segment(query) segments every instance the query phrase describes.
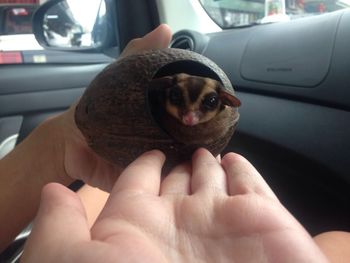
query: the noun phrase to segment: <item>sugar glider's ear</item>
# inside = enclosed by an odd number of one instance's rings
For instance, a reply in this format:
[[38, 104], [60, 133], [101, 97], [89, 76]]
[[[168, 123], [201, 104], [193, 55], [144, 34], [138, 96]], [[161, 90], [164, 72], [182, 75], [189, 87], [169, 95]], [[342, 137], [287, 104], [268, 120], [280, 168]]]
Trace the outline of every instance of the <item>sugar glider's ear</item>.
[[168, 88], [174, 85], [175, 78], [173, 77], [175, 76], [163, 76], [165, 77], [156, 78], [151, 80], [150, 83], [149, 87], [152, 89], [161, 89]]
[[241, 102], [237, 97], [230, 93], [222, 89], [220, 89], [219, 94], [219, 96], [223, 104], [232, 107], [237, 107], [241, 106]]
[[166, 93], [167, 89], [168, 89], [174, 85], [175, 78], [172, 76], [166, 76], [164, 77], [156, 78], [151, 80], [148, 85], [148, 98], [151, 104], [155, 107], [157, 107], [161, 105], [164, 105], [166, 97]]

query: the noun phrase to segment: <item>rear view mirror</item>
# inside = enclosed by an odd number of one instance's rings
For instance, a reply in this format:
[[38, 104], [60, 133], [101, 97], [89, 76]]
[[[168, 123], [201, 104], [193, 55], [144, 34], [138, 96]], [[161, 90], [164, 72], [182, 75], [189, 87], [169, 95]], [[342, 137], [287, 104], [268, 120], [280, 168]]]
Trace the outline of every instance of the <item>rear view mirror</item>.
[[101, 48], [106, 44], [108, 36], [108, 23], [106, 13], [106, 4], [104, 0], [53, 0], [45, 3], [35, 12], [33, 19], [33, 29], [35, 36], [39, 43], [41, 45], [46, 48], [64, 50], [88, 50]]

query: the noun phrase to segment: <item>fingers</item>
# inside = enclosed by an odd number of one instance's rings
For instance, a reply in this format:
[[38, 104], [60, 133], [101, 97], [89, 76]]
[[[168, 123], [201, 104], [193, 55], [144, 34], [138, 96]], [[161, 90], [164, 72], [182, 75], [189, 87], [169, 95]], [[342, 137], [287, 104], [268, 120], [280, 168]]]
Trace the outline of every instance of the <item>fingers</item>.
[[226, 172], [227, 176], [228, 191], [229, 195], [237, 195], [250, 193], [254, 192], [263, 195], [268, 196], [272, 198], [277, 199], [277, 198], [270, 188], [261, 176], [253, 166], [243, 157], [237, 154], [233, 153], [229, 153], [223, 157], [222, 162], [222, 166]]
[[158, 195], [160, 188], [161, 172], [165, 159], [164, 154], [159, 151], [155, 150], [143, 154], [139, 157], [126, 168], [122, 173], [116, 183], [112, 191], [111, 195], [123, 191], [131, 191], [139, 193], [146, 193], [151, 194]]
[[158, 49], [167, 48], [169, 45], [172, 37], [172, 33], [170, 28], [167, 24], [162, 24], [142, 38], [134, 39], [128, 43], [123, 52], [121, 53], [120, 58], [123, 57], [127, 56], [140, 51], [152, 49]]
[[23, 262], [41, 262], [46, 260], [42, 258], [37, 258], [38, 256], [42, 257], [44, 255], [57, 255], [65, 251], [60, 251], [60, 248], [64, 246], [69, 247], [77, 242], [90, 240], [90, 233], [84, 209], [78, 196], [67, 188], [54, 182], [45, 186], [42, 191], [41, 203], [37, 217], [35, 220], [33, 229], [24, 249]]
[[163, 195], [186, 195], [190, 194], [191, 191], [190, 186], [192, 168], [190, 163], [186, 163], [177, 166], [167, 175], [161, 184], [161, 189], [160, 194]]
[[85, 209], [86, 214], [89, 227], [93, 225], [96, 220], [97, 216], [99, 215], [103, 208], [109, 196], [109, 193], [103, 191], [98, 188], [92, 187], [88, 185], [85, 184], [84, 186], [80, 188], [77, 192]]
[[227, 194], [226, 176], [224, 171], [217, 159], [208, 151], [204, 149], [198, 149], [194, 154], [192, 158], [192, 178], [191, 185], [192, 193], [204, 191], [205, 192], [212, 192], [216, 193]]
[[146, 153], [141, 156], [136, 160], [122, 173], [115, 186], [112, 192], [117, 192], [125, 190], [134, 191], [140, 193], [147, 193], [156, 195], [177, 194], [184, 194], [182, 195], [194, 194], [198, 192], [235, 195], [245, 194], [254, 192], [263, 195], [276, 199], [277, 198], [265, 181], [252, 165], [244, 158], [238, 154], [230, 153], [224, 156], [220, 164], [218, 160], [208, 151], [204, 149], [199, 149], [194, 154], [192, 158], [192, 166], [188, 163], [175, 167], [163, 181], [160, 186], [161, 176], [161, 170], [165, 160], [164, 155], [158, 151], [154, 151]]

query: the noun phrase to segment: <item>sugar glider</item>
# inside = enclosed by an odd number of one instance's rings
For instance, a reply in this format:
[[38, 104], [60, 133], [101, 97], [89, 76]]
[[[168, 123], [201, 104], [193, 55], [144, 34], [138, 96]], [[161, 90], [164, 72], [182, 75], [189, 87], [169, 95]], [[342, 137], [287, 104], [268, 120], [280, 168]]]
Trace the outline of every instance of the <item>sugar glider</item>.
[[[240, 100], [235, 96], [227, 92], [219, 81], [210, 78], [191, 75], [184, 73], [174, 75], [157, 78], [152, 81], [149, 86], [149, 99], [152, 112], [158, 122], [166, 132], [179, 141], [185, 143], [194, 143], [197, 141], [210, 140], [211, 136], [214, 132], [225, 132], [229, 122], [238, 120], [239, 114], [235, 109], [241, 105]], [[238, 119], [232, 120], [232, 110], [235, 110], [234, 118]]]

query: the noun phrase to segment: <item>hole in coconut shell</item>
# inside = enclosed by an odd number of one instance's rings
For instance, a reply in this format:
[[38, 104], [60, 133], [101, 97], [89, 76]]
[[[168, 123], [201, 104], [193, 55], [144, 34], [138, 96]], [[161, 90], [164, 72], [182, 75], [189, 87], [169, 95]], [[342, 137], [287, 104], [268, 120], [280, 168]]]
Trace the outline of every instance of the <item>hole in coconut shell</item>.
[[203, 64], [195, 61], [189, 61], [183, 60], [185, 61], [178, 61], [171, 63], [168, 64], [158, 70], [154, 76], [153, 79], [162, 77], [167, 76], [169, 76], [181, 73], [186, 73], [190, 75], [192, 75], [211, 78], [216, 80], [222, 83], [222, 81], [214, 71], [206, 65]]
[[[155, 74], [152, 79], [155, 79], [167, 76], [170, 76], [181, 73], [186, 73], [190, 75], [211, 78], [216, 80], [223, 84], [219, 76], [210, 68], [206, 65], [195, 61], [189, 61], [183, 60], [185, 61], [177, 61], [166, 65], [159, 69]], [[152, 90], [148, 88], [146, 92], [146, 98], [148, 105], [147, 105], [150, 112], [150, 116], [151, 116], [154, 122], [161, 130], [163, 132], [169, 136], [175, 141], [177, 140], [163, 128], [161, 123], [162, 113], [158, 111], [161, 109], [161, 105], [159, 104], [159, 100], [152, 94]]]

